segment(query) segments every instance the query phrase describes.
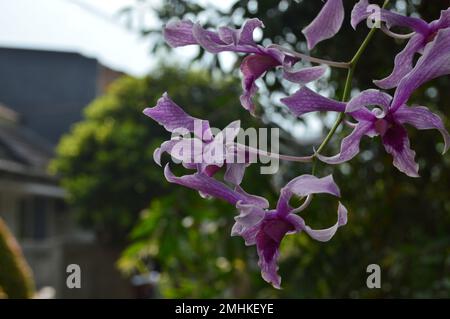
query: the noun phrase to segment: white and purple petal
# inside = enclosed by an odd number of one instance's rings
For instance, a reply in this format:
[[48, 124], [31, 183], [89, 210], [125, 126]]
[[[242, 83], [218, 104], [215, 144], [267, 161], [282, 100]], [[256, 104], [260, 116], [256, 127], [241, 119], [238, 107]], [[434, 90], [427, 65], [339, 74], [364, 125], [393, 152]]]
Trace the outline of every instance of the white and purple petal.
[[253, 195], [249, 195], [244, 192], [238, 192], [229, 188], [229, 187], [204, 173], [198, 172], [194, 174], [177, 177], [171, 171], [168, 164], [167, 164], [164, 170], [164, 174], [167, 181], [199, 191], [201, 193], [210, 197], [218, 198], [226, 201], [235, 206], [239, 200], [243, 203], [249, 202], [252, 203], [256, 200]]
[[263, 75], [267, 71], [277, 66], [281, 65], [281, 61], [275, 59], [272, 55], [266, 54], [265, 55], [259, 54], [253, 54], [244, 58], [241, 64], [240, 69], [243, 75], [242, 85], [244, 91], [240, 98], [241, 103], [243, 107], [251, 113], [254, 114], [255, 106], [252, 100], [258, 89], [255, 81]]
[[164, 94], [157, 102], [156, 106], [152, 108], [148, 108], [144, 109], [143, 113], [157, 122], [170, 132], [175, 132], [182, 133], [187, 131], [197, 133], [202, 140], [211, 140], [213, 136], [210, 129], [209, 122], [207, 121], [196, 118], [189, 115], [168, 97], [167, 93]]
[[327, 0], [327, 1], [319, 13], [313, 21], [306, 27], [302, 31], [306, 38], [308, 47], [310, 50], [316, 46], [320, 42], [327, 39], [332, 38], [336, 34], [337, 34], [341, 27], [344, 19], [344, 8], [342, 0]]
[[346, 107], [345, 112], [348, 113], [354, 112], [368, 106], [379, 106], [383, 109], [386, 114], [391, 102], [392, 98], [389, 94], [373, 89], [369, 89], [364, 91], [363, 91], [353, 98], [348, 102]]
[[426, 47], [422, 56], [420, 57], [413, 70], [406, 75], [400, 82], [395, 92], [391, 108], [394, 111], [407, 102], [413, 92], [423, 84], [426, 82], [438, 77], [445, 75], [450, 74], [450, 28], [439, 30], [432, 43]]
[[345, 206], [339, 201], [337, 213], [338, 217], [336, 223], [332, 226], [328, 228], [315, 230], [309, 226], [305, 224], [303, 230], [312, 238], [318, 241], [323, 242], [329, 241], [335, 234], [337, 232], [338, 228], [347, 224], [347, 216], [348, 212]]
[[421, 19], [413, 17], [407, 17], [389, 10], [383, 9], [375, 5], [371, 5], [367, 0], [360, 0], [354, 7], [351, 14], [351, 24], [354, 29], [356, 29], [356, 27], [361, 21], [365, 20], [370, 17], [373, 18], [378, 19], [382, 22], [386, 23], [388, 28], [395, 26], [407, 27], [419, 33], [426, 34], [431, 30], [428, 23]]
[[397, 124], [390, 127], [382, 137], [382, 141], [386, 151], [393, 156], [393, 165], [400, 171], [411, 177], [419, 177], [418, 171], [419, 167], [415, 160], [415, 152], [410, 147], [410, 142], [407, 133], [406, 129], [401, 125]]
[[294, 83], [305, 84], [316, 80], [323, 76], [327, 70], [327, 66], [319, 66], [309, 67], [303, 68], [299, 70], [295, 70], [292, 68], [284, 65], [283, 70], [283, 77], [289, 81]]
[[324, 156], [320, 154], [316, 154], [317, 158], [322, 161], [329, 164], [339, 164], [350, 160], [354, 157], [359, 153], [359, 147], [362, 137], [366, 135], [373, 136], [375, 135], [374, 128], [374, 122], [368, 121], [360, 121], [354, 129], [351, 134], [344, 138], [342, 141], [339, 154], [331, 157]]
[[383, 89], [390, 89], [398, 86], [399, 82], [413, 69], [414, 58], [417, 52], [421, 51], [425, 44], [426, 37], [421, 34], [415, 34], [408, 42], [404, 49], [396, 55], [394, 62], [394, 67], [392, 73], [387, 77], [383, 79], [374, 81], [374, 84]]
[[172, 47], [177, 47], [189, 45], [198, 44], [197, 40], [195, 38], [192, 31], [194, 25], [192, 21], [188, 20], [184, 20], [180, 21], [174, 21], [167, 23], [163, 30], [163, 35], [167, 43]]
[[261, 270], [261, 274], [264, 280], [271, 284], [274, 288], [281, 289], [281, 278], [278, 274], [278, 265], [277, 263], [279, 255], [279, 248], [282, 240], [286, 234], [296, 232], [296, 227], [289, 219], [283, 218], [265, 219], [261, 224], [260, 229], [256, 236], [256, 243], [259, 260], [258, 264]]
[[334, 100], [324, 97], [321, 95], [304, 86], [302, 87], [292, 95], [281, 99], [281, 102], [287, 106], [293, 115], [300, 116], [306, 113], [317, 111], [327, 111], [344, 112], [345, 110], [346, 104], [342, 102], [338, 102]]
[[444, 125], [442, 119], [436, 114], [432, 112], [427, 108], [423, 106], [419, 106], [409, 107], [403, 104], [394, 114], [395, 119], [402, 124], [409, 124], [420, 130], [437, 129], [441, 134], [444, 140], [444, 148], [443, 153], [447, 152], [450, 146], [450, 136]]

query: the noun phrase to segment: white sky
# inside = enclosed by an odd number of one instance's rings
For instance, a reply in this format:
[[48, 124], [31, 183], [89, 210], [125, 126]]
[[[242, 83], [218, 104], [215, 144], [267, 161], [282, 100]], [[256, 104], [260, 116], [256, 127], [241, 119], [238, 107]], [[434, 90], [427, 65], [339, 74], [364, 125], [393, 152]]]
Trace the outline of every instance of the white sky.
[[[124, 22], [117, 19], [117, 12], [124, 7], [136, 4], [137, 0], [0, 0], [0, 47], [27, 48], [76, 52], [89, 57], [97, 58], [99, 62], [111, 68], [136, 76], [142, 76], [148, 73], [158, 60], [150, 53], [150, 43], [148, 39], [126, 28]], [[146, 12], [146, 14], [134, 17], [143, 21], [146, 26], [160, 27], [157, 19], [151, 12], [148, 7], [157, 7], [163, 0], [146, 0], [146, 6], [137, 12]], [[179, 64], [182, 64], [196, 54], [198, 49], [195, 45], [171, 50], [171, 58]], [[294, 136], [307, 137], [316, 134], [305, 134], [306, 127], [318, 135], [321, 126], [317, 122], [317, 118], [312, 117], [307, 120], [308, 125], [299, 124], [292, 128]], [[223, 9], [230, 7], [236, 0], [198, 0], [201, 4], [213, 6]], [[219, 57], [224, 67], [232, 66], [235, 58], [234, 54], [221, 53]]]
[[[87, 56], [96, 58], [102, 63], [110, 67], [133, 75], [140, 76], [146, 74], [151, 68], [155, 62], [149, 51], [150, 45], [149, 40], [126, 28], [117, 18], [116, 13], [122, 8], [136, 3], [135, 0], [6, 0], [0, 0], [0, 47], [28, 48], [67, 51], [77, 52]], [[142, 11], [147, 13], [136, 18], [143, 18], [144, 24], [148, 26], [159, 27], [158, 22], [146, 6]], [[222, 0], [218, 2], [211, 0], [199, 0], [203, 3], [219, 3], [221, 8], [227, 8], [234, 0]], [[146, 2], [148, 6], [154, 7], [159, 5], [161, 0], [152, 0]], [[182, 59], [193, 53], [188, 50], [184, 52], [177, 50]]]

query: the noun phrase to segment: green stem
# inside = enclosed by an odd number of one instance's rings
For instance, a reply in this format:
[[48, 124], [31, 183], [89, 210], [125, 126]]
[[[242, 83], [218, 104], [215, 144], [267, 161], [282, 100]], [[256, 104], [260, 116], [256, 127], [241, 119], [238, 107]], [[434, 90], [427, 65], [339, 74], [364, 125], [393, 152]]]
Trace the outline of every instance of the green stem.
[[[349, 63], [350, 67], [347, 72], [347, 75], [342, 98], [341, 101], [346, 102], [349, 100], [352, 86], [352, 82], [355, 69], [358, 62], [374, 35], [378, 28], [372, 28], [353, 57]], [[341, 112], [330, 130], [318, 148], [315, 154], [319, 154], [327, 145], [335, 133], [340, 124], [344, 120], [345, 114], [344, 112]], [[314, 156], [312, 162], [312, 175], [314, 175], [316, 170], [317, 162], [317, 158], [318, 157]], [[385, 8], [389, 2], [389, 0], [385, 0], [382, 8]]]

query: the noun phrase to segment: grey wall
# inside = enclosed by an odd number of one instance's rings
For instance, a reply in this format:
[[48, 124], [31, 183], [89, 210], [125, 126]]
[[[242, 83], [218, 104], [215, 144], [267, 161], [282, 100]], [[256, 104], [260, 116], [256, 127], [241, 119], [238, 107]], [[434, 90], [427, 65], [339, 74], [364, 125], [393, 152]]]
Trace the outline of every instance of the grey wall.
[[81, 119], [81, 111], [87, 104], [95, 98], [97, 89], [97, 61], [74, 53], [0, 48], [0, 102], [21, 114], [25, 125], [55, 145], [63, 133], [67, 132], [71, 124]]

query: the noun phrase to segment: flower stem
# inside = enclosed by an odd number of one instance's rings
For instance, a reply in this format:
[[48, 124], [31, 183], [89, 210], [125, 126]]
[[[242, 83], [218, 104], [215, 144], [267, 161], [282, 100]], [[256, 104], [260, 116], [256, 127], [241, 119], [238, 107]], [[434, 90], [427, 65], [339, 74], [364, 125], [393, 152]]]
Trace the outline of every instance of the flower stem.
[[328, 66], [339, 68], [343, 68], [347, 69], [350, 68], [350, 64], [347, 62], [339, 62], [322, 59], [303, 54], [276, 44], [273, 44], [268, 47], [275, 48], [288, 54], [294, 57], [307, 61], [314, 63], [323, 64], [330, 65]]
[[[346, 103], [350, 97], [353, 77], [356, 66], [358, 62], [374, 35], [378, 28], [372, 28], [353, 57], [349, 63], [350, 67], [347, 72], [347, 75], [342, 98], [341, 101]], [[345, 114], [344, 112], [341, 112], [330, 130], [318, 148], [314, 155], [312, 163], [312, 175], [314, 175], [316, 170], [317, 160], [316, 155], [320, 153], [327, 145], [335, 133], [340, 124], [344, 120]], [[385, 0], [383, 6], [384, 9], [389, 2], [389, 0]]]

